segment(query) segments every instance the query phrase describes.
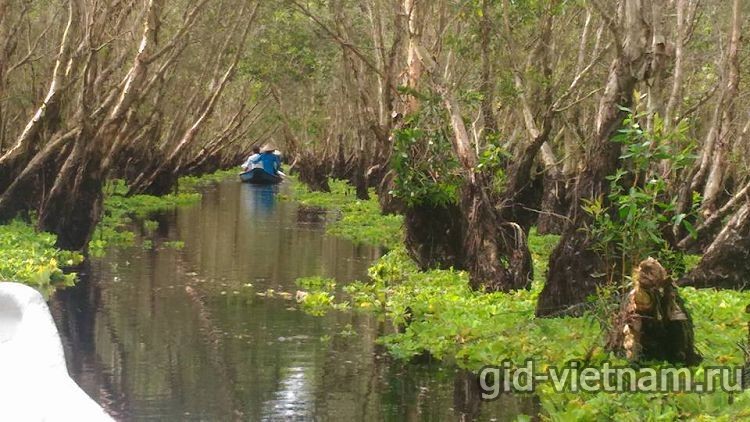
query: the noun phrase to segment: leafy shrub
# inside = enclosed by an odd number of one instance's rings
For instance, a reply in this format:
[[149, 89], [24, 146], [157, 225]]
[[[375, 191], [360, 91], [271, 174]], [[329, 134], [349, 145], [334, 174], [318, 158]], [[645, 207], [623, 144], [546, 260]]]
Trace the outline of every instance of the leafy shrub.
[[391, 165], [396, 174], [394, 195], [403, 200], [409, 205], [430, 204], [438, 206], [457, 202], [462, 179], [459, 172], [460, 166], [453, 152], [451, 139], [453, 135], [444, 109], [438, 96], [429, 96], [424, 98], [418, 113], [406, 117], [403, 127], [394, 131], [394, 150]]
[[505, 172], [507, 161], [511, 158], [511, 154], [500, 144], [500, 140], [495, 133], [488, 135], [488, 144], [484, 147], [479, 156], [479, 163], [476, 170], [492, 175], [492, 187], [498, 193], [502, 193], [505, 188], [506, 177]]
[[[685, 254], [674, 248], [665, 234], [675, 226], [681, 226], [694, 234], [693, 222], [698, 218], [697, 208], [701, 198], [694, 198], [692, 209], [685, 213], [677, 213], [677, 196], [670, 191], [670, 185], [659, 167], [666, 163], [673, 173], [686, 167], [694, 158], [693, 154], [694, 144], [686, 139], [687, 124], [683, 121], [672, 132], [666, 133], [660, 119], [656, 115], [653, 131], [647, 131], [639, 125], [639, 117], [631, 113], [624, 121], [624, 127], [612, 140], [623, 144], [623, 152], [621, 156], [624, 166], [608, 178], [610, 183], [609, 206], [605, 206], [602, 198], [586, 203], [583, 210], [593, 217], [594, 223], [587, 228], [595, 240], [594, 250], [605, 260], [607, 269], [622, 268], [622, 274], [629, 274], [636, 263], [650, 256], [657, 259], [679, 276], [686, 270]], [[613, 279], [615, 274], [609, 273], [609, 280], [619, 282]]]
[[180, 250], [184, 249], [185, 245], [184, 241], [181, 241], [177, 240], [175, 241], [168, 241], [163, 243], [163, 247], [176, 250]]
[[336, 303], [334, 295], [331, 293], [323, 291], [311, 292], [305, 295], [301, 300], [302, 310], [311, 315], [316, 316], [323, 316], [331, 310], [334, 309], [342, 310], [347, 308], [347, 303]]

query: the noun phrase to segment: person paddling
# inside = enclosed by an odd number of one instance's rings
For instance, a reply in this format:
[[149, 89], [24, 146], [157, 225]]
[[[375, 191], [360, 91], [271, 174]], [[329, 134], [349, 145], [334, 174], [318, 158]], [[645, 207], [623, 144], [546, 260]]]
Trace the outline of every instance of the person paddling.
[[280, 154], [274, 149], [268, 149], [259, 154], [258, 161], [262, 164], [262, 168], [268, 173], [272, 175], [284, 175], [280, 171], [281, 163]]
[[242, 166], [243, 171], [240, 175], [241, 182], [244, 182], [259, 185], [279, 184], [286, 176], [281, 170], [281, 153], [274, 148], [266, 145], [261, 152], [261, 148], [257, 147], [253, 147], [252, 154]]

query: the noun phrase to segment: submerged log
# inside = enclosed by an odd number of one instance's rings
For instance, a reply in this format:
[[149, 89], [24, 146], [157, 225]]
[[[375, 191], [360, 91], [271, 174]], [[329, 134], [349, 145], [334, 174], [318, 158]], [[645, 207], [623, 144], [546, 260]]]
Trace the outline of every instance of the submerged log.
[[634, 277], [634, 287], [623, 299], [619, 313], [615, 316], [607, 344], [607, 349], [616, 353], [624, 355], [628, 360], [635, 362], [645, 360], [663, 360], [675, 363], [694, 365], [700, 362], [702, 358], [695, 348], [693, 321], [674, 283], [660, 263], [651, 257], [640, 263]]

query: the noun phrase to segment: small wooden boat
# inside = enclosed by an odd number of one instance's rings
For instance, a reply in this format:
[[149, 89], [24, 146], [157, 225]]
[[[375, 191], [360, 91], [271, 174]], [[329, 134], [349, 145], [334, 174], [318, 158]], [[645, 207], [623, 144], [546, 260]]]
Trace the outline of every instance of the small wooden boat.
[[254, 184], [263, 185], [277, 184], [281, 182], [282, 178], [277, 175], [273, 175], [260, 168], [255, 168], [240, 174], [240, 177], [243, 182]]

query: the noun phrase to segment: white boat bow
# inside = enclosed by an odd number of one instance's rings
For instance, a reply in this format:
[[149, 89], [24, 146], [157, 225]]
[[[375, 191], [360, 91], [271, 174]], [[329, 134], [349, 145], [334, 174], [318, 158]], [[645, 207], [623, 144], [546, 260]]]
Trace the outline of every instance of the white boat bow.
[[112, 421], [111, 417], [70, 378], [67, 367], [60, 337], [45, 300], [36, 290], [18, 283], [0, 282], [0, 421]]

